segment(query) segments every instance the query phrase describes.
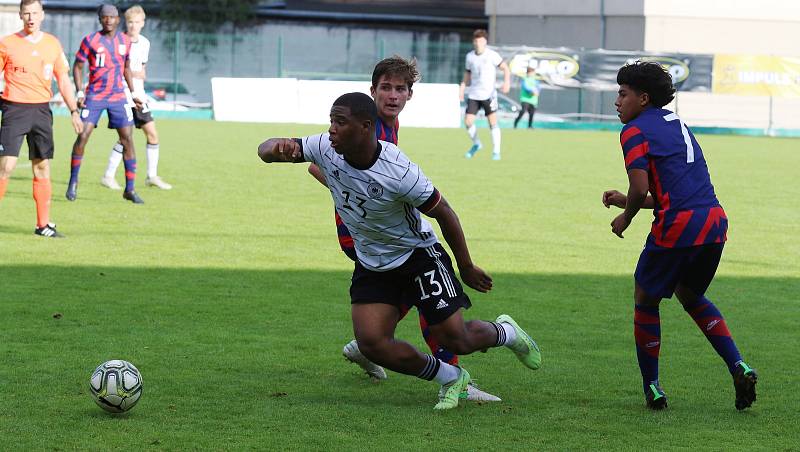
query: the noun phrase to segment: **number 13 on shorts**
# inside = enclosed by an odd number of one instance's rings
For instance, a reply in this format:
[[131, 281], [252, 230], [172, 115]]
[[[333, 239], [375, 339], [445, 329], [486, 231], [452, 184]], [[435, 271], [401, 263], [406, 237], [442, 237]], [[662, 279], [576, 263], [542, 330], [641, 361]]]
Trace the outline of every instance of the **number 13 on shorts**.
[[[436, 270], [431, 270], [415, 277], [414, 280], [418, 285], [421, 293], [420, 300], [425, 300], [431, 297], [440, 295], [443, 291], [442, 284], [436, 280]], [[425, 286], [431, 291], [428, 293]]]

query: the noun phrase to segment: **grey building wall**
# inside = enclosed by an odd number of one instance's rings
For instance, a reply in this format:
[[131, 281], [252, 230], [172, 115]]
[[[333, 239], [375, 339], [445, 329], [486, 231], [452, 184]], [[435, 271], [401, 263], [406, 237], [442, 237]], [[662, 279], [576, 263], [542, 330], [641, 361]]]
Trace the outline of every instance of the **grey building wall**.
[[493, 43], [497, 45], [521, 45], [547, 47], [564, 47], [603, 48], [615, 50], [638, 50], [643, 48], [645, 21], [643, 17], [629, 17], [607, 16], [603, 18], [588, 16], [535, 16], [531, 17], [513, 16], [497, 17], [495, 28], [489, 32], [493, 35]]
[[486, 9], [494, 44], [501, 45], [530, 45], [528, 46], [603, 48], [617, 50], [635, 50], [644, 48], [645, 38], [644, 0], [495, 0], [487, 0]]

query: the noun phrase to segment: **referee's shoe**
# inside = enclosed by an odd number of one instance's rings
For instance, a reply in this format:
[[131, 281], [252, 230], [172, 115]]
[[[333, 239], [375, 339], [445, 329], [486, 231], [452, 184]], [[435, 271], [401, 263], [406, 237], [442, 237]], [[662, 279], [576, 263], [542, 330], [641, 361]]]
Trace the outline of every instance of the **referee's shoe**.
[[64, 238], [65, 236], [57, 231], [55, 223], [49, 223], [44, 226], [35, 228], [34, 234], [44, 237], [53, 238]]

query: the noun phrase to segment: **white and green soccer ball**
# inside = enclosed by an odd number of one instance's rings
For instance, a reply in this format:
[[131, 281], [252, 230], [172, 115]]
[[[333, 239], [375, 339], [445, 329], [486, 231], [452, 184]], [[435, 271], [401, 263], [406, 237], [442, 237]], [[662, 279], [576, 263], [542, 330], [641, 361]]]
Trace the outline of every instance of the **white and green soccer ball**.
[[143, 385], [141, 375], [137, 368], [129, 362], [122, 360], [110, 360], [99, 365], [91, 375], [89, 383], [91, 394], [96, 404], [105, 410], [114, 413], [119, 413], [127, 411], [134, 407], [141, 397]]

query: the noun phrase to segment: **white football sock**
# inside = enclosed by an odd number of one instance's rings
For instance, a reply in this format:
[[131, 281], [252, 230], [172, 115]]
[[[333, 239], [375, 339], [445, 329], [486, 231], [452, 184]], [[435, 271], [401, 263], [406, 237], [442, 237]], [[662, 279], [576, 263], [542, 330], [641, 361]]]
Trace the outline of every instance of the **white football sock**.
[[114, 179], [116, 171], [123, 158], [123, 146], [118, 141], [113, 147], [109, 156], [108, 165], [104, 177]]
[[477, 127], [473, 124], [467, 128], [468, 135], [475, 145], [481, 146], [481, 144], [480, 140], [477, 135]]
[[440, 366], [438, 371], [433, 380], [442, 385], [449, 383], [457, 379], [460, 373], [460, 368], [452, 365], [440, 360]]
[[512, 325], [508, 323], [503, 322], [499, 324], [503, 329], [505, 333], [505, 341], [503, 345], [507, 345], [513, 343], [516, 339], [517, 335], [516, 331]]
[[152, 178], [157, 177], [157, 171], [159, 156], [159, 144], [147, 144], [146, 148], [147, 156], [147, 177]]
[[501, 132], [499, 127], [497, 125], [491, 128], [491, 134], [493, 146], [493, 153], [497, 155], [501, 154], [500, 153], [501, 137]]

